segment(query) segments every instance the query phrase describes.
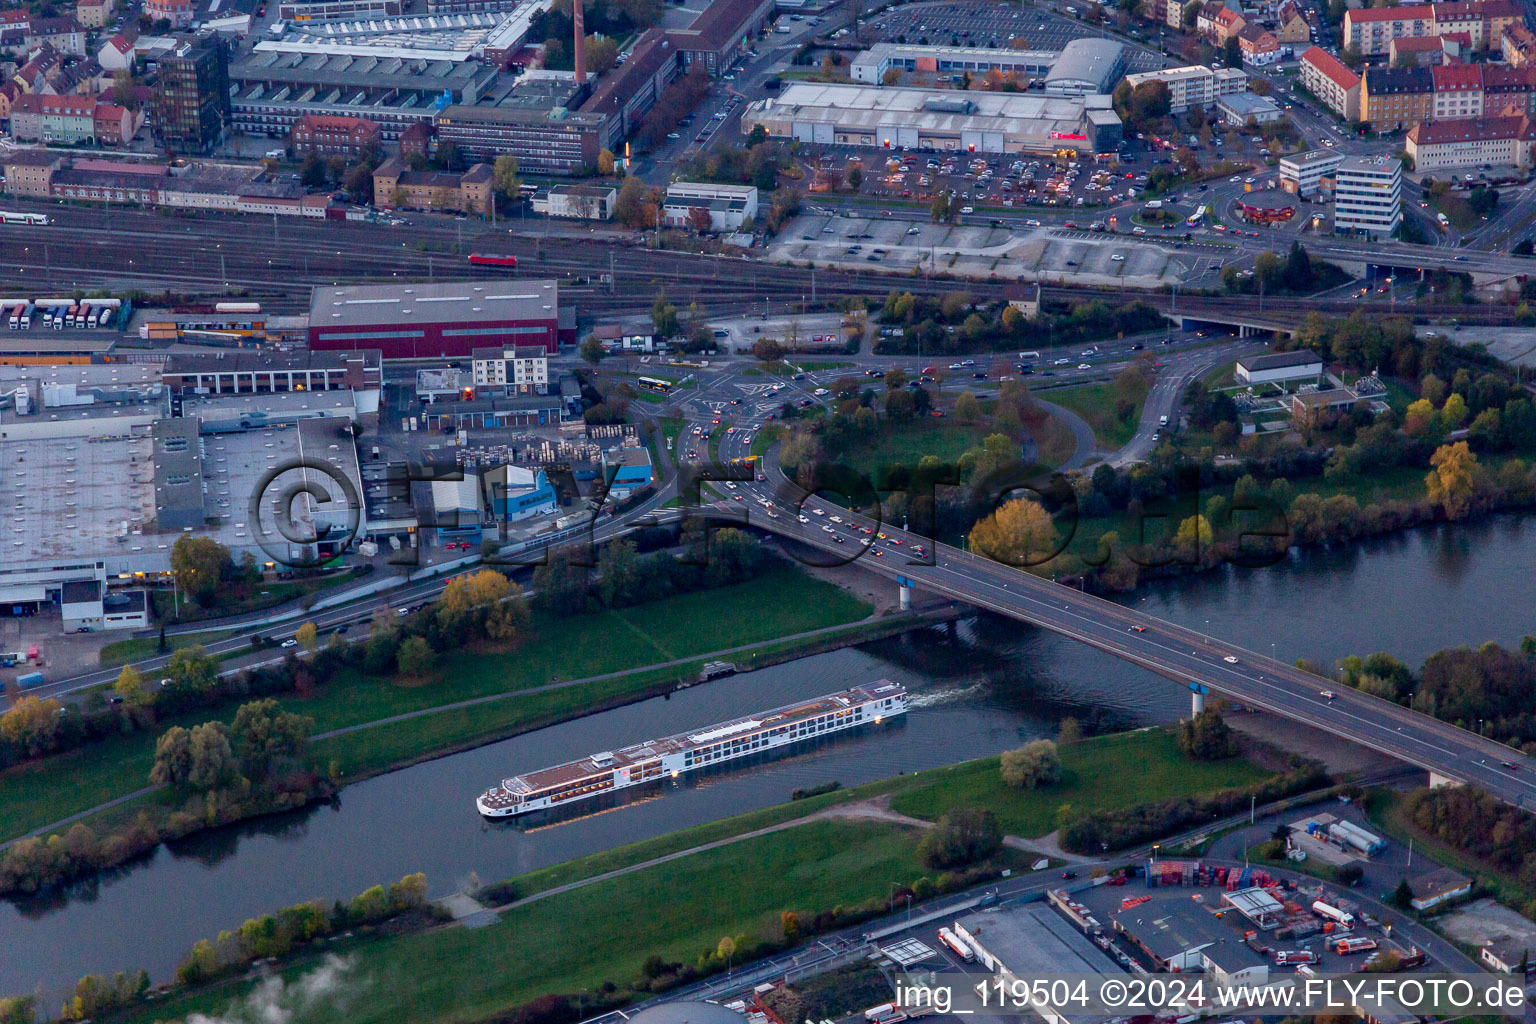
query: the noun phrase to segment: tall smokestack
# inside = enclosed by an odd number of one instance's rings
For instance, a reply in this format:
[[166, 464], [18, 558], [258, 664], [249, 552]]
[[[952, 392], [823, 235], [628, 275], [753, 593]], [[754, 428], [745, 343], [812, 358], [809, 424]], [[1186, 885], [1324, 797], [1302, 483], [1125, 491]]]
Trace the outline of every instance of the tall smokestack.
[[586, 73], [584, 43], [584, 21], [583, 0], [573, 0], [572, 7], [572, 12], [574, 27], [574, 71], [575, 81], [578, 86], [586, 83]]

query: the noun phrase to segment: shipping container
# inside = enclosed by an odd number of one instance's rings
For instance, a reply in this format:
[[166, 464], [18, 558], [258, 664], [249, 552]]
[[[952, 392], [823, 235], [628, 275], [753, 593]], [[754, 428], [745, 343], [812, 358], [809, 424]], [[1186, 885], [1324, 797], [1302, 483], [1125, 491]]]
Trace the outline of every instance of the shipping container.
[[19, 675], [17, 678], [17, 685], [24, 688], [40, 685], [44, 682], [44, 675], [40, 672], [32, 672]]

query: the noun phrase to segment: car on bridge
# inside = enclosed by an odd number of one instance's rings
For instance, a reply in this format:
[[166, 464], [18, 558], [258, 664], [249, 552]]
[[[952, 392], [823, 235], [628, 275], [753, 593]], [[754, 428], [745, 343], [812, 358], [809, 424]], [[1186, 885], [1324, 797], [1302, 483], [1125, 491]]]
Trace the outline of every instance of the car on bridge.
[[1331, 702], [1336, 698], [1336, 692], [1329, 690], [1324, 690], [1320, 692], [1320, 696], [1321, 696]]

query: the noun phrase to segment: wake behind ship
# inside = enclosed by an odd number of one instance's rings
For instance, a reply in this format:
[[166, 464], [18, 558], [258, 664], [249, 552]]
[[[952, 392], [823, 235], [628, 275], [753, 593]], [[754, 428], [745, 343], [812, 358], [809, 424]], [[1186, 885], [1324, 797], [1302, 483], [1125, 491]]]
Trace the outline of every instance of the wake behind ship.
[[907, 694], [903, 686], [884, 679], [684, 734], [643, 742], [504, 780], [476, 798], [477, 809], [488, 818], [504, 818], [559, 807], [612, 792], [795, 744], [800, 741], [888, 721], [907, 712]]

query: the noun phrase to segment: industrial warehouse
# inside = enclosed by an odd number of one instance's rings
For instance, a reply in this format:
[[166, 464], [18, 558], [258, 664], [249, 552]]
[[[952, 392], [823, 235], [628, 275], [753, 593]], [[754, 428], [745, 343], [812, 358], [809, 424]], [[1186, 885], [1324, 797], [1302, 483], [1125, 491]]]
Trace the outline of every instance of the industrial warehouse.
[[760, 126], [771, 136], [809, 142], [895, 149], [1081, 155], [1113, 152], [1121, 144], [1122, 128], [1108, 95], [1054, 96], [1025, 93], [975, 92], [911, 88], [796, 83], [786, 85], [779, 96], [753, 102], [742, 115], [742, 128], [747, 133]]
[[541, 345], [546, 353], [557, 352], [564, 333], [569, 341], [575, 341], [574, 310], [568, 310], [563, 323], [555, 280], [524, 280], [422, 283], [394, 286], [322, 287], [313, 290], [308, 328], [309, 346], [315, 350], [379, 349], [385, 358], [468, 357], [478, 348], [490, 345]]

